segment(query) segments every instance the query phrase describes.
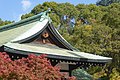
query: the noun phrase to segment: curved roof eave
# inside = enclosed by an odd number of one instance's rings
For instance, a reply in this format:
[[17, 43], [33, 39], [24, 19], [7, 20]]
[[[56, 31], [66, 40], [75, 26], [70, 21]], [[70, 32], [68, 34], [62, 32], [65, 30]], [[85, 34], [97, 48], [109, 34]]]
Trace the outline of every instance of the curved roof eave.
[[42, 12], [41, 14], [35, 15], [31, 17], [21, 20], [17, 22], [13, 23], [7, 25], [1, 26], [0, 31], [3, 31], [9, 28], [12, 29], [10, 28], [14, 28], [11, 26], [15, 26], [18, 25], [16, 26], [23, 24], [30, 23], [32, 20], [32, 22], [37, 20], [42, 16]]
[[75, 51], [79, 51], [79, 50], [75, 48], [69, 43], [65, 40], [57, 30], [52, 24], [53, 23], [50, 23], [50, 27], [48, 27], [52, 33], [58, 40], [59, 41], [67, 48], [70, 50]]
[[46, 19], [42, 21], [40, 21], [34, 26], [30, 29], [16, 38], [10, 42], [16, 42], [21, 43], [26, 41], [38, 35], [39, 34], [47, 27], [48, 23], [48, 21], [50, 20]]
[[[26, 41], [31, 39], [38, 35], [39, 34], [40, 34], [47, 26], [53, 35], [57, 38], [58, 41], [68, 49], [74, 51], [79, 51], [76, 49], [64, 39], [61, 35], [52, 24], [49, 19], [49, 18], [42, 17], [45, 19], [40, 19], [40, 20], [37, 24], [27, 31], [16, 38], [10, 41], [13, 42], [17, 43], [18, 42], [19, 43], [26, 42]], [[50, 27], [48, 27], [48, 26], [49, 23]]]
[[81, 52], [72, 51], [60, 48], [52, 48], [52, 49], [48, 47], [37, 46], [26, 44], [12, 43], [8, 43], [4, 45], [4, 50], [12, 53], [14, 52], [14, 53], [27, 55], [31, 53], [34, 53], [38, 55], [43, 54], [49, 55], [48, 56], [49, 58], [64, 59], [68, 60], [66, 59], [72, 60], [84, 62], [90, 62], [105, 63], [109, 62], [113, 59], [112, 58], [106, 57], [101, 56], [87, 53]]

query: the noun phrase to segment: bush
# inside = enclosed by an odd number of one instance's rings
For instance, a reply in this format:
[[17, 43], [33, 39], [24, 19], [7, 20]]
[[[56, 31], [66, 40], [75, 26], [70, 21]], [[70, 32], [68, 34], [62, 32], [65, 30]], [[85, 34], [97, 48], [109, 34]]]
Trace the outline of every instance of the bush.
[[[44, 57], [47, 55], [36, 56], [32, 54], [31, 54], [26, 58], [19, 59], [14, 61], [12, 61], [6, 53], [0, 53], [0, 80], [2, 79], [3, 80], [60, 80], [65, 77], [64, 76], [64, 75], [60, 73], [60, 68], [56, 67], [53, 67], [49, 61], [47, 60], [48, 59]], [[66, 80], [75, 80], [75, 77], [70, 77]]]

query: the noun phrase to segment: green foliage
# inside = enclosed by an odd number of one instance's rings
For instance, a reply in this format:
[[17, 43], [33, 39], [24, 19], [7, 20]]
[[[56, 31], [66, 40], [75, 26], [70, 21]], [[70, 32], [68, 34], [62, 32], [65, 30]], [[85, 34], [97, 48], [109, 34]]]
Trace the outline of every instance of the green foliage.
[[65, 33], [66, 36], [64, 37], [77, 48], [81, 51], [88, 52], [92, 53], [101, 54], [106, 52], [106, 49], [110, 48], [110, 46], [107, 46], [110, 44], [109, 39], [111, 39], [112, 33], [112, 29], [109, 27], [102, 25], [92, 25], [94, 26], [89, 25], [86, 25], [82, 26], [77, 26], [74, 28], [74, 32], [73, 35], [69, 36], [69, 39], [68, 37]]
[[59, 26], [60, 20], [60, 19], [58, 15], [54, 14], [50, 14], [51, 19], [52, 19], [53, 24], [57, 29], [58, 24]]
[[59, 13], [62, 13], [62, 15], [65, 15], [69, 17], [69, 18], [76, 17], [78, 16], [78, 12], [74, 5], [73, 5], [69, 3], [63, 3], [59, 4], [59, 5], [62, 10], [61, 9]]
[[[105, 56], [108, 56], [113, 58], [112, 62], [113, 60], [113, 62], [106, 67], [106, 69], [107, 67], [109, 72], [106, 73], [104, 70], [97, 72], [94, 71], [95, 70], [97, 69], [93, 68], [93, 70], [91, 68], [90, 71], [93, 71], [95, 72], [92, 72], [96, 74], [93, 74], [96, 79], [100, 77], [102, 77], [102, 79], [107, 78], [109, 78], [111, 71], [112, 73], [112, 68], [114, 68], [114, 67], [118, 69], [119, 69], [120, 63], [119, 64], [120, 60], [120, 53], [119, 55], [120, 49], [120, 41], [116, 39], [117, 40], [113, 40], [113, 37], [115, 37], [117, 32], [116, 32], [110, 27], [103, 25], [99, 24], [99, 25], [97, 24], [93, 24], [95, 25], [90, 26], [92, 25], [88, 25], [76, 26], [74, 29], [74, 31], [73, 35], [69, 35], [63, 34], [64, 38], [77, 48], [81, 51], [86, 52], [97, 54]], [[102, 76], [97, 76], [98, 74], [102, 74], [100, 75]], [[105, 74], [105, 75], [101, 75], [103, 74]]]
[[6, 21], [8, 20], [4, 21], [0, 18], [0, 27], [4, 25], [5, 25], [15, 22], [13, 21]]
[[21, 18], [22, 19], [23, 19], [30, 17], [35, 15], [32, 13], [27, 13], [29, 14], [22, 15]]
[[119, 4], [117, 3], [113, 4], [112, 4], [108, 6], [107, 12], [104, 16], [103, 19], [104, 23], [110, 27], [115, 28], [119, 28], [120, 30], [120, 2]]
[[83, 5], [79, 4], [75, 7], [78, 9], [79, 13], [79, 18], [82, 17], [83, 17], [89, 21], [89, 22], [93, 23], [93, 24], [97, 22], [101, 22], [102, 17], [104, 16], [106, 12], [105, 13], [106, 9], [106, 8], [102, 6], [96, 6], [95, 4], [85, 5], [81, 4]]
[[40, 4], [39, 4], [32, 9], [34, 10], [31, 10], [31, 13], [34, 14], [38, 14], [42, 11], [44, 11], [41, 9], [45, 8]]
[[120, 72], [115, 68], [114, 67], [110, 76], [110, 80], [120, 80]]

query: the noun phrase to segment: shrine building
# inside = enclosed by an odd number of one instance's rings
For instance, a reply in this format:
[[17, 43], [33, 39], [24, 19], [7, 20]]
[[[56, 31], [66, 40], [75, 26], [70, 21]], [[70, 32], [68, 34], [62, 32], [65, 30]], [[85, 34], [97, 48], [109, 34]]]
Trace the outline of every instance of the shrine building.
[[19, 58], [26, 57], [30, 54], [33, 53], [36, 55], [46, 54], [52, 65], [54, 66], [56, 65], [61, 66], [61, 72], [68, 72], [71, 77], [71, 71], [79, 67], [83, 67], [86, 68], [90, 66], [95, 66], [97, 65], [102, 66], [111, 61], [112, 58], [106, 57], [101, 56], [88, 53], [82, 52], [75, 48], [63, 38], [54, 26], [53, 26], [51, 18], [48, 15], [48, 11], [46, 11], [39, 14], [23, 20], [7, 25], [6, 25], [1, 28], [0, 29], [0, 52], [7, 52], [12, 60], [17, 59], [21, 59]]

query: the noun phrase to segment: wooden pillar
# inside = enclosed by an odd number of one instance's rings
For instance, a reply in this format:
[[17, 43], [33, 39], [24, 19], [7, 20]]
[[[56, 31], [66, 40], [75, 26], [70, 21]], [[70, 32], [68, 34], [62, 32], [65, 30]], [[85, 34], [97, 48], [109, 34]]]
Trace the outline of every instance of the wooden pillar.
[[4, 47], [2, 47], [4, 46], [0, 47], [0, 52], [4, 52]]
[[72, 67], [72, 66], [73, 65], [69, 64], [69, 75], [71, 78], [72, 74], [72, 69], [73, 71]]
[[69, 70], [69, 75], [71, 78], [72, 74], [72, 70]]
[[78, 68], [80, 65], [81, 64], [69, 64], [69, 76], [72, 76], [72, 72], [73, 70]]

